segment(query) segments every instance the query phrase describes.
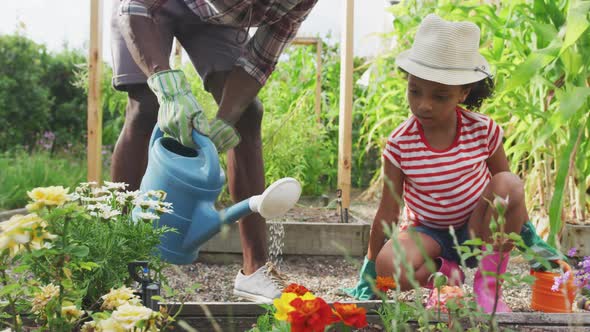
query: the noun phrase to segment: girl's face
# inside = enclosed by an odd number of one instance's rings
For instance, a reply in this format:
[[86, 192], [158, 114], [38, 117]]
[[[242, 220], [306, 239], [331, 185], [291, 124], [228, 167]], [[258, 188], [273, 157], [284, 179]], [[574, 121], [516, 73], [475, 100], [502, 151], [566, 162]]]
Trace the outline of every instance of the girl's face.
[[413, 114], [424, 128], [441, 128], [455, 124], [452, 120], [455, 115], [455, 109], [458, 104], [463, 102], [470, 92], [470, 87], [455, 85], [447, 85], [422, 79], [409, 74], [408, 77], [408, 88], [407, 92], [410, 108]]

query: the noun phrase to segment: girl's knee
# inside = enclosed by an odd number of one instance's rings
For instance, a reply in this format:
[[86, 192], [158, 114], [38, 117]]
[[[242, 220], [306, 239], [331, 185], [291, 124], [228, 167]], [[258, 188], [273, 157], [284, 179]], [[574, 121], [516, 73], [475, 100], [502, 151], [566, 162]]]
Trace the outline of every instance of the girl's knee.
[[508, 198], [508, 205], [512, 202], [521, 202], [524, 198], [524, 186], [522, 180], [516, 175], [510, 172], [501, 172], [494, 175], [491, 180], [490, 184], [492, 191], [495, 195], [499, 196], [504, 199]]

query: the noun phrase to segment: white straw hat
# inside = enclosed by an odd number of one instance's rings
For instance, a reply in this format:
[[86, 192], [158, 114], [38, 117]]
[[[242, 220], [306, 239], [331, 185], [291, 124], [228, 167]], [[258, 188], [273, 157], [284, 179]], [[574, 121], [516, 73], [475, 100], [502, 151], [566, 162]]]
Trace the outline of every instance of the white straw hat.
[[399, 54], [396, 59], [396, 64], [411, 75], [427, 80], [449, 85], [461, 85], [479, 81], [487, 77], [491, 77], [489, 64], [479, 52], [480, 29], [472, 22], [452, 22], [446, 21], [434, 14], [430, 14], [424, 18], [417, 31], [412, 48]]

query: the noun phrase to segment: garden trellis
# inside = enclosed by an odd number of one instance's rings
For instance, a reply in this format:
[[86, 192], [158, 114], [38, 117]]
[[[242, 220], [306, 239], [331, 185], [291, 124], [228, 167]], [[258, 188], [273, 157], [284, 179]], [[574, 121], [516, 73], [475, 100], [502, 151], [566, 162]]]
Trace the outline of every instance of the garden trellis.
[[[346, 219], [350, 204], [352, 144], [353, 55], [354, 0], [346, 0], [343, 7], [344, 11], [342, 28], [341, 45], [340, 93], [338, 168], [338, 188], [341, 192], [341, 201], [343, 212]], [[101, 182], [102, 166], [101, 154], [102, 142], [102, 119], [100, 81], [102, 66], [102, 12], [103, 0], [91, 0], [90, 25], [90, 43], [88, 65], [88, 127], [87, 156], [88, 166], [88, 181]], [[321, 91], [318, 83], [316, 90], [316, 113], [319, 118], [319, 100]], [[314, 41], [318, 47], [318, 75], [320, 75], [321, 42]]]

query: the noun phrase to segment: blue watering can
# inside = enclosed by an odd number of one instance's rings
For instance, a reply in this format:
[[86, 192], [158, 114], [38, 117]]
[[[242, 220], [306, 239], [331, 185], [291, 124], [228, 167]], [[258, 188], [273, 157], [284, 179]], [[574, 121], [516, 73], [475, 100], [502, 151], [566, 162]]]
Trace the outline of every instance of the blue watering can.
[[[243, 217], [255, 212], [259, 213], [265, 218], [274, 218], [284, 214], [295, 205], [301, 193], [301, 187], [298, 181], [292, 178], [284, 178], [277, 181], [270, 186], [260, 195], [253, 196], [218, 212], [214, 205], [225, 183], [225, 175], [219, 164], [218, 152], [210, 139], [194, 130], [192, 136], [198, 148], [194, 150], [184, 146], [171, 137], [163, 137], [163, 133], [156, 124], [151, 136], [147, 169], [141, 183], [140, 191], [144, 193], [151, 190], [162, 190], [167, 193], [166, 200], [172, 203], [173, 213], [166, 213], [161, 215], [159, 222], [154, 223], [154, 227], [168, 226], [176, 229], [176, 232], [168, 232], [163, 235], [158, 248], [163, 259], [174, 264], [191, 264], [197, 257], [200, 246], [219, 232], [223, 224], [231, 224]], [[137, 208], [132, 212], [136, 213], [141, 211]]]

